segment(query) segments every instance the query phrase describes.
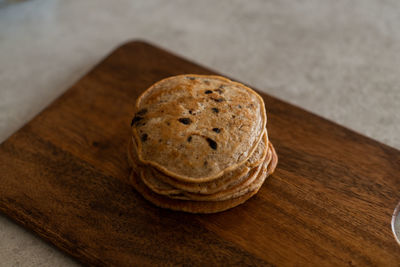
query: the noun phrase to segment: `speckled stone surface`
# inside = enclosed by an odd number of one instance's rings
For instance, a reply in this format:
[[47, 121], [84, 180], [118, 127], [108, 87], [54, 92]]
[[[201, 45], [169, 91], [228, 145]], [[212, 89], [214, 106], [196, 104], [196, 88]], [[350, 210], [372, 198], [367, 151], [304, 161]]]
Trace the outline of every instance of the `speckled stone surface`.
[[[344, 0], [328, 1], [313, 0], [291, 1], [287, 0], [217, 1], [210, 0], [194, 1], [131, 0], [121, 1], [93, 0], [89, 1], [33, 0], [22, 1], [0, 0], [0, 141], [4, 140], [62, 93], [81, 76], [91, 69], [99, 60], [123, 42], [134, 39], [145, 39], [218, 71], [247, 83], [264, 91], [387, 144], [400, 149], [400, 27], [400, 1], [357, 0], [351, 1]], [[7, 219], [0, 216], [0, 266], [73, 266], [78, 263]]]

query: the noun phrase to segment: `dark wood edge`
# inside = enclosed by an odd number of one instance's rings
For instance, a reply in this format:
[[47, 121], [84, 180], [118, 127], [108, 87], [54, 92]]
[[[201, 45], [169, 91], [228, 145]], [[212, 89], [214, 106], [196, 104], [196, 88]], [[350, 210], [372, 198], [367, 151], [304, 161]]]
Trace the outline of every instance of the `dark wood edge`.
[[67, 257], [71, 259], [77, 264], [91, 264], [95, 263], [96, 266], [106, 266], [106, 264], [100, 259], [88, 253], [84, 253], [83, 251], [73, 250], [69, 249], [75, 246], [66, 239], [44, 228], [42, 224], [38, 223], [30, 217], [29, 220], [25, 219], [26, 215], [23, 211], [13, 212], [5, 207], [2, 202], [0, 204], [0, 212], [7, 217], [6, 218], [20, 226], [25, 230], [38, 237], [45, 242], [50, 246], [63, 254]]

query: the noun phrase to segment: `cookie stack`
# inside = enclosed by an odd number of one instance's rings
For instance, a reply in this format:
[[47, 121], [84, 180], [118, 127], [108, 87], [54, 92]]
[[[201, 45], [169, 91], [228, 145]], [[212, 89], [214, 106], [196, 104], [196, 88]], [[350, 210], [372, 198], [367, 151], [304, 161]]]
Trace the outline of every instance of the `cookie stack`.
[[267, 119], [263, 100], [256, 92], [241, 84], [219, 76], [191, 75], [179, 75], [162, 80], [153, 85], [138, 98], [135, 108], [136, 112], [131, 124], [132, 128], [132, 136], [128, 148], [128, 157], [132, 170], [130, 181], [137, 191], [146, 199], [159, 207], [195, 213], [210, 213], [222, 211], [241, 204], [257, 193], [267, 176], [273, 173], [278, 161], [274, 148], [269, 141], [266, 126]]

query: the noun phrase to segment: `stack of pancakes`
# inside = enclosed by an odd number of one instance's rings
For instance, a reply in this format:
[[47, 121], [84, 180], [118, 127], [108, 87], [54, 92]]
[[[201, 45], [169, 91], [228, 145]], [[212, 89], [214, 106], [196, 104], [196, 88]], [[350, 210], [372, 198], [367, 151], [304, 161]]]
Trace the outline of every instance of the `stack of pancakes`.
[[162, 80], [153, 85], [138, 98], [135, 108], [136, 112], [131, 124], [132, 128], [132, 136], [128, 148], [128, 157], [132, 170], [130, 181], [137, 191], [147, 200], [160, 207], [195, 213], [210, 213], [222, 211], [241, 204], [258, 192], [264, 181], [275, 169], [278, 159], [273, 146], [269, 141], [266, 126], [267, 119], [263, 100], [256, 92], [241, 84], [219, 76], [191, 75], [179, 75]]

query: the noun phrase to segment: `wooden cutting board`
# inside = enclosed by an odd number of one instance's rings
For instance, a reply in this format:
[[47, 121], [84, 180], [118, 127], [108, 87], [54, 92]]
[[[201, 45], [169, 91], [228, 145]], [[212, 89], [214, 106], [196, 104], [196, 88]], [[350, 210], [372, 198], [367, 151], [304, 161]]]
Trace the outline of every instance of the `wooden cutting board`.
[[268, 130], [280, 160], [275, 174], [268, 179], [258, 194], [243, 205], [228, 211], [211, 215], [194, 215], [160, 209], [148, 203], [126, 183], [129, 173], [126, 151], [135, 99], [146, 88], [156, 81], [169, 76], [185, 73], [210, 74], [214, 72], [144, 42], [131, 42], [120, 47], [35, 118], [0, 146], [0, 211], [86, 264], [131, 266], [138, 265], [334, 265], [365, 266], [369, 265], [400, 266], [400, 247], [394, 239], [390, 225], [392, 212], [400, 198], [400, 152], [263, 93], [268, 115]]

